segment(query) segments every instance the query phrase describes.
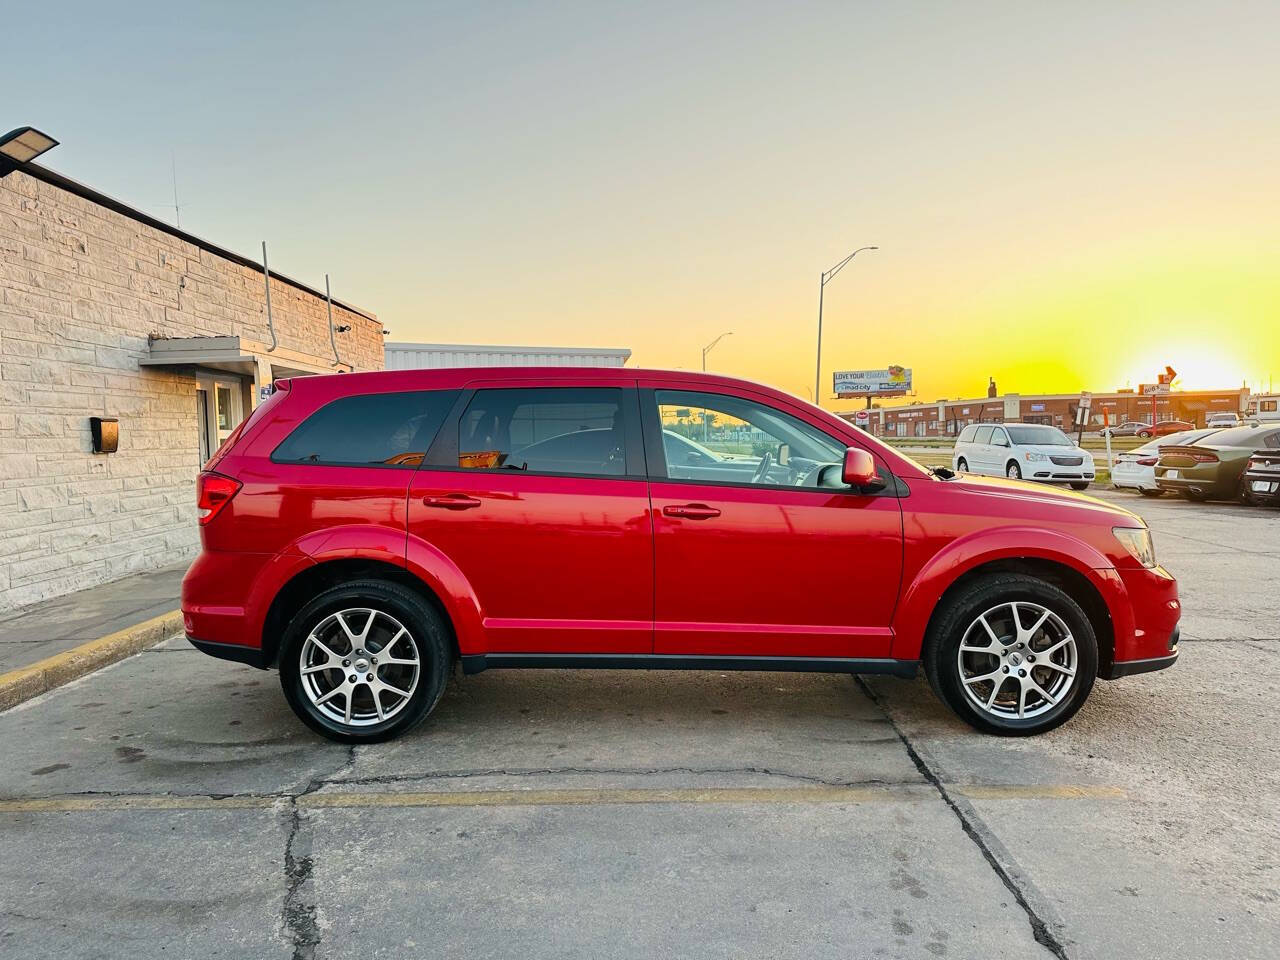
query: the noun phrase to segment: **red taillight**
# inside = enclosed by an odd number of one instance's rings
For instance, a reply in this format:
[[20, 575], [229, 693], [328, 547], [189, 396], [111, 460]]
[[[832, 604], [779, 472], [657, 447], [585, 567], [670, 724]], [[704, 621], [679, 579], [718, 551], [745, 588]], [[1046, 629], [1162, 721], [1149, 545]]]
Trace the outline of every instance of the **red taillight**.
[[1216, 454], [1209, 452], [1196, 452], [1191, 455], [1195, 461], [1199, 463], [1211, 463], [1218, 462], [1219, 458]]
[[216, 473], [202, 472], [197, 479], [197, 506], [202, 512], [199, 519], [201, 526], [209, 523], [243, 486], [239, 481]]
[[1146, 457], [1140, 458], [1135, 462], [1139, 465], [1146, 466], [1155, 466], [1158, 462], [1158, 457]]

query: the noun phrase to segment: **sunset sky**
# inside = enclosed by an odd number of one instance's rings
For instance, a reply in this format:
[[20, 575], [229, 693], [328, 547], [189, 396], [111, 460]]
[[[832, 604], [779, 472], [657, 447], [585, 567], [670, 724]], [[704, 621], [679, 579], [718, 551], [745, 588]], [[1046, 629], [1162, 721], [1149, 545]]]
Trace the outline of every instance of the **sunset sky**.
[[378, 313], [397, 340], [632, 347], [634, 365], [698, 368], [701, 345], [732, 329], [710, 357], [712, 369], [772, 382], [804, 397], [812, 382], [819, 274], [855, 247], [875, 243], [827, 287], [823, 385], [834, 368], [912, 366], [920, 400], [984, 394], [988, 375], [1009, 392], [1103, 390], [1148, 380], [1168, 362], [1188, 387], [1264, 386], [1280, 373], [1280, 4], [1164, 3], [826, 4], [681, 3], [516, 5], [467, 3], [43, 4], [5, 13], [6, 78], [0, 129], [31, 123], [62, 140], [47, 165], [160, 216], [172, 218], [170, 164], [176, 158], [183, 228], [247, 254], [266, 238], [274, 268], [319, 286], [330, 272], [335, 295]]

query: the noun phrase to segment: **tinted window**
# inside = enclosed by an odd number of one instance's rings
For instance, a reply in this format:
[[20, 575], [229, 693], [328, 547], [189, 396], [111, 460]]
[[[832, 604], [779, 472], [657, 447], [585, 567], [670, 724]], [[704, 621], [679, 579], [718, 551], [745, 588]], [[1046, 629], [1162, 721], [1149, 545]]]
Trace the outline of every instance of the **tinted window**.
[[459, 466], [472, 469], [515, 469], [541, 473], [614, 476], [626, 474], [625, 438], [621, 412], [622, 390], [611, 388], [537, 388], [481, 390], [474, 395], [459, 423]]
[[989, 443], [991, 439], [993, 428], [989, 426], [982, 426], [977, 429], [973, 439], [973, 443], [984, 444]]
[[457, 395], [456, 391], [418, 391], [350, 396], [333, 401], [311, 415], [278, 446], [272, 455], [273, 461], [337, 465], [375, 465], [413, 468], [420, 464]]

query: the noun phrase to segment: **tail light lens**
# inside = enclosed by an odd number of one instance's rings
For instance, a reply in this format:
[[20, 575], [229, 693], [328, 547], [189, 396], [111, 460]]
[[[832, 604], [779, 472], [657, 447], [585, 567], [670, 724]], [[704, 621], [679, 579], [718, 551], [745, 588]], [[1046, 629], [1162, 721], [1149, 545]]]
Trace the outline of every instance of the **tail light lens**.
[[1138, 465], [1147, 466], [1155, 466], [1158, 462], [1158, 457], [1144, 457], [1140, 458], [1136, 461]]
[[1219, 461], [1218, 457], [1215, 453], [1207, 452], [1195, 452], [1192, 456], [1195, 461], [1199, 463], [1214, 463]]
[[197, 506], [201, 513], [199, 519], [201, 526], [209, 523], [235, 495], [243, 485], [237, 480], [213, 472], [202, 472], [197, 478]]

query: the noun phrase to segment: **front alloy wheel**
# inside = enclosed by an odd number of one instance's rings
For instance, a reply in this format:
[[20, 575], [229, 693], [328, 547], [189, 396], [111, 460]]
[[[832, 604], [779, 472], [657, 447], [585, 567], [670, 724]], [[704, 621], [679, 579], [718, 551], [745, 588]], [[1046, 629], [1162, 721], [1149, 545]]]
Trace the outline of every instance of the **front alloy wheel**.
[[1093, 625], [1079, 604], [1060, 587], [1027, 574], [997, 573], [976, 578], [949, 593], [933, 616], [922, 654], [924, 668], [934, 692], [963, 719], [982, 731], [1004, 735], [1028, 735], [1047, 731], [1066, 721], [1081, 707], [1091, 691], [1098, 669], [1098, 645]]
[[1015, 462], [1009, 462], [1006, 473], [1008, 478], [1013, 479], [1021, 479], [1022, 476], [1019, 465]]

